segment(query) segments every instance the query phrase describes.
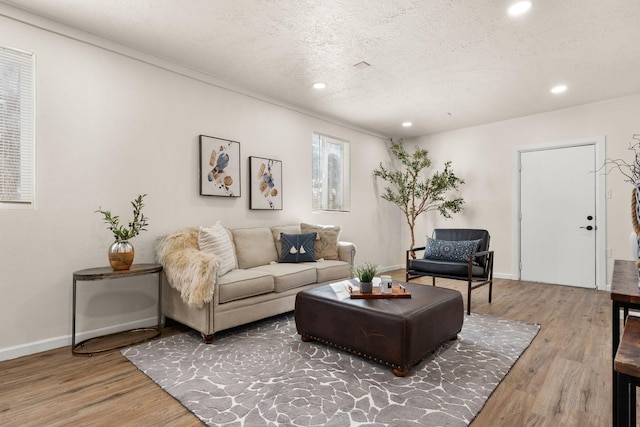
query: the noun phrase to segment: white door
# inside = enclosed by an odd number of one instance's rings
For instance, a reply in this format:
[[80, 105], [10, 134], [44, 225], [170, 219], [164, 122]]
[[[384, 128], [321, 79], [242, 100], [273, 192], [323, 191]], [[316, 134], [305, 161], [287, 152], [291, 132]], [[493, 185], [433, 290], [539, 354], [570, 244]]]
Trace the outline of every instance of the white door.
[[595, 188], [596, 182], [595, 145], [584, 145], [535, 151], [521, 152], [520, 191], [521, 218], [520, 223], [521, 280], [592, 288], [596, 288], [596, 216]]

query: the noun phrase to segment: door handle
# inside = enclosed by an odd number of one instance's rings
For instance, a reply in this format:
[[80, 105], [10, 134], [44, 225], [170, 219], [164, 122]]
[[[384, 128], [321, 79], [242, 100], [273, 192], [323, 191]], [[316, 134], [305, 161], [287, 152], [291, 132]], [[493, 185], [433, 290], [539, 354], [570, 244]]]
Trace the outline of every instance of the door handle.
[[585, 227], [580, 227], [578, 228], [585, 229], [589, 230], [589, 231], [594, 229], [594, 227], [590, 225]]

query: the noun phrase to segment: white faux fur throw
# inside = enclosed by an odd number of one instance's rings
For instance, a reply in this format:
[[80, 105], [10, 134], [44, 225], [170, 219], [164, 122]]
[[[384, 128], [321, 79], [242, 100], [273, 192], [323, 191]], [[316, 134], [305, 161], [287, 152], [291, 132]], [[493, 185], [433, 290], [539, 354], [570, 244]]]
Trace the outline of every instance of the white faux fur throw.
[[188, 228], [170, 235], [159, 238], [156, 247], [158, 261], [163, 267], [170, 286], [179, 291], [184, 302], [193, 307], [201, 307], [212, 300], [217, 270], [221, 264], [221, 259], [213, 254], [200, 251], [198, 241], [199, 228]]

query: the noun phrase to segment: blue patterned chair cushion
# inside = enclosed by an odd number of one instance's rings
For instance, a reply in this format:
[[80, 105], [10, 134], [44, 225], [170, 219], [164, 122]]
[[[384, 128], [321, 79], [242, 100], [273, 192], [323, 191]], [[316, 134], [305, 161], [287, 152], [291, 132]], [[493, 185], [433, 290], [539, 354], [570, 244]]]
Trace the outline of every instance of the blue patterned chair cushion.
[[293, 234], [289, 234], [281, 233], [281, 238], [282, 246], [281, 255], [279, 261], [281, 263], [315, 262], [314, 253], [315, 249], [314, 246], [317, 233]]
[[429, 237], [427, 237], [423, 259], [457, 262], [468, 262], [470, 256], [478, 250], [481, 240], [467, 240], [449, 241], [433, 239]]

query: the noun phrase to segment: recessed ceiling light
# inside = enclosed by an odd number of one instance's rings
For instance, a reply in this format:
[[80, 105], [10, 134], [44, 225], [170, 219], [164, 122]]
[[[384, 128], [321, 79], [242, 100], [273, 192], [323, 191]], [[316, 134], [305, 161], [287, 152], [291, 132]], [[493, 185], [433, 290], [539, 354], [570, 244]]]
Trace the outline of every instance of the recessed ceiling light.
[[520, 15], [525, 13], [531, 8], [532, 4], [532, 2], [528, 0], [523, 0], [525, 1], [519, 1], [515, 3], [511, 6], [509, 7], [508, 12], [510, 15], [515, 16]]
[[410, 127], [412, 126], [412, 122], [406, 121], [402, 123], [402, 126], [405, 127]]
[[313, 88], [318, 89], [322, 89], [326, 88], [326, 84], [321, 82], [318, 82], [313, 84]]
[[565, 92], [567, 90], [567, 86], [562, 84], [554, 86], [551, 90], [550, 89], [551, 93], [558, 94]]

